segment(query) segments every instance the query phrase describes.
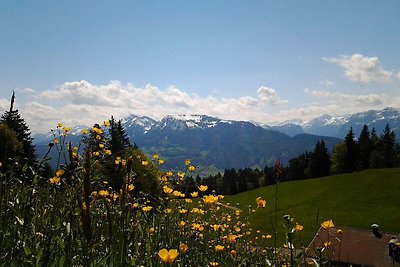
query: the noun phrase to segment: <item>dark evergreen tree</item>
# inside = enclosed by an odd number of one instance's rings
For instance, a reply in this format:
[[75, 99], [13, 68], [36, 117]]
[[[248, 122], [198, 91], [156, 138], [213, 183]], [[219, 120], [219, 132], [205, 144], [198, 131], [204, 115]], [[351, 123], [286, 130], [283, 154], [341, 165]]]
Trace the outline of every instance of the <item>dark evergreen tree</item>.
[[394, 132], [390, 129], [389, 124], [387, 124], [384, 130], [380, 140], [381, 142], [381, 153], [383, 161], [383, 167], [389, 168], [394, 167], [397, 165], [396, 144], [396, 137]]
[[248, 168], [244, 168], [246, 169], [239, 169], [238, 172], [238, 193], [247, 191], [248, 189], [247, 180], [251, 170]]
[[113, 115], [109, 121], [110, 123], [109, 133], [110, 137], [110, 150], [111, 150], [113, 154], [117, 154], [122, 151], [126, 148], [131, 147], [131, 145], [128, 137], [122, 125], [121, 121], [120, 119], [117, 123], [113, 117]]
[[301, 180], [306, 178], [305, 173], [305, 171], [308, 165], [311, 158], [311, 154], [313, 154], [306, 151], [298, 156], [297, 158], [292, 158], [294, 159], [289, 160], [288, 173], [288, 180]]
[[352, 127], [351, 127], [347, 134], [345, 138], [346, 151], [344, 165], [344, 171], [347, 172], [352, 172], [356, 170], [357, 168], [358, 157], [358, 153], [357, 144], [354, 139], [354, 135]]
[[23, 118], [21, 116], [18, 110], [14, 109], [15, 93], [14, 91], [11, 99], [11, 103], [9, 111], [6, 111], [1, 117], [0, 121], [4, 123], [7, 127], [11, 129], [16, 133], [18, 141], [22, 142], [23, 148], [23, 157], [27, 158], [29, 164], [33, 166], [37, 164], [35, 149], [35, 147], [33, 144], [33, 138], [31, 137], [31, 133]]
[[361, 170], [369, 168], [369, 162], [373, 146], [372, 145], [371, 136], [367, 125], [364, 124], [363, 128], [360, 134], [359, 138], [357, 142], [358, 148], [358, 160], [359, 158], [358, 165], [358, 169]]
[[324, 176], [329, 176], [330, 172], [331, 160], [326, 146], [323, 140], [321, 140], [321, 142], [318, 141], [314, 149], [309, 165], [311, 178], [323, 177]]
[[23, 148], [22, 142], [19, 141], [15, 132], [7, 127], [4, 123], [0, 123], [0, 140], [2, 140], [0, 143], [0, 159], [1, 165], [5, 166], [8, 162], [8, 158], [14, 158], [22, 155], [23, 153], [22, 146]]
[[232, 195], [237, 193], [237, 173], [235, 169], [225, 169], [224, 174], [222, 179], [224, 194], [228, 195]]

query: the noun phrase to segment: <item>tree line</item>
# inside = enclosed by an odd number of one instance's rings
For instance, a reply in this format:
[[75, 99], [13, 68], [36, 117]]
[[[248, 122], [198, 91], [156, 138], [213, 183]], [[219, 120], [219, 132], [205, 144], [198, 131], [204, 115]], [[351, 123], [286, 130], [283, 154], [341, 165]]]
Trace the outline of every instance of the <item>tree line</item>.
[[[290, 159], [287, 166], [282, 166], [279, 161], [273, 166], [266, 166], [261, 170], [257, 168], [253, 169], [247, 168], [237, 170], [233, 168], [225, 169], [223, 174], [219, 173], [204, 178], [194, 177], [195, 181], [200, 182], [207, 185], [218, 194], [230, 195], [247, 191], [261, 186], [270, 185], [280, 182], [315, 178], [344, 173], [349, 173], [371, 168], [387, 168], [400, 167], [400, 145], [396, 141], [396, 135], [390, 128], [388, 123], [380, 135], [378, 135], [374, 128], [370, 131], [367, 125], [364, 125], [359, 137], [357, 139], [351, 127], [343, 141], [335, 146], [333, 151], [330, 153], [323, 139], [317, 142], [313, 151], [306, 151], [302, 153], [295, 158]], [[182, 188], [189, 190], [195, 187], [195, 183], [191, 177], [182, 184]]]

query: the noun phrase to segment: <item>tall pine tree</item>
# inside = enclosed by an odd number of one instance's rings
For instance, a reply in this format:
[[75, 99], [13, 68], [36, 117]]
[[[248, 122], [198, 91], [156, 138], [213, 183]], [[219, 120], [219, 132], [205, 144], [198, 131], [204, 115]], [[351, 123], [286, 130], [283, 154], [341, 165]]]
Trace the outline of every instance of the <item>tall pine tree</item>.
[[4, 123], [8, 128], [12, 129], [16, 133], [18, 141], [22, 142], [23, 148], [23, 157], [27, 158], [29, 164], [33, 166], [37, 164], [35, 149], [35, 147], [33, 144], [33, 138], [31, 137], [31, 133], [23, 118], [21, 116], [18, 110], [14, 109], [15, 95], [14, 90], [11, 99], [10, 109], [4, 113], [1, 117], [0, 121]]
[[115, 120], [113, 116], [112, 115], [110, 121], [109, 119], [110, 125], [109, 131], [110, 139], [110, 148], [113, 154], [114, 154], [118, 153], [122, 151], [126, 148], [131, 147], [131, 144], [125, 130], [122, 125], [121, 121], [120, 119], [117, 123]]
[[358, 146], [358, 169], [361, 170], [369, 168], [369, 163], [372, 150], [372, 145], [371, 136], [367, 125], [364, 124], [363, 128], [360, 134], [359, 138], [357, 142]]
[[390, 129], [389, 124], [387, 124], [381, 136], [381, 153], [383, 160], [383, 167], [389, 168], [394, 167], [397, 165], [396, 144], [396, 137], [394, 132]]
[[354, 135], [352, 127], [351, 127], [346, 136], [344, 141], [346, 146], [345, 163], [344, 161], [345, 167], [344, 165], [345, 172], [351, 172], [355, 171], [357, 167], [358, 157], [358, 153], [357, 144], [354, 139]]

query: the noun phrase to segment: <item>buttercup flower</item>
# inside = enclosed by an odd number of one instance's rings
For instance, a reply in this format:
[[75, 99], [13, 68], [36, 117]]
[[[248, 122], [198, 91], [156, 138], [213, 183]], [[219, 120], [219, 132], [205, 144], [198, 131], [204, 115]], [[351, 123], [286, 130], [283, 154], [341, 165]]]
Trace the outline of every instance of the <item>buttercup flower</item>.
[[60, 178], [56, 176], [57, 177], [50, 178], [49, 180], [51, 184], [56, 184], [60, 183]]
[[300, 231], [302, 231], [304, 227], [301, 225], [296, 223], [295, 230], [299, 232]]
[[208, 186], [202, 185], [201, 184], [198, 188], [201, 192], [205, 192], [208, 188]]
[[185, 243], [181, 243], [179, 246], [179, 251], [183, 253], [186, 253], [188, 249], [188, 247]]
[[219, 252], [223, 250], [224, 250], [224, 246], [220, 245], [217, 245], [214, 247], [215, 251]]
[[149, 212], [153, 207], [151, 206], [146, 206], [141, 209], [145, 212]]
[[326, 220], [328, 221], [324, 221], [322, 224], [321, 222], [321, 227], [327, 230], [329, 230], [334, 227], [334, 224], [332, 220]]
[[266, 205], [266, 200], [262, 199], [261, 197], [257, 197], [256, 200], [257, 206], [260, 208], [264, 208]]
[[159, 251], [158, 254], [160, 258], [164, 263], [169, 264], [173, 262], [179, 254], [177, 250], [175, 249], [170, 249], [168, 252], [168, 250], [164, 248]]
[[169, 194], [173, 192], [174, 190], [173, 189], [168, 187], [169, 186], [164, 185], [166, 186], [163, 186], [163, 189], [164, 193]]
[[207, 204], [212, 204], [218, 201], [218, 197], [217, 196], [209, 195], [208, 196], [204, 196], [203, 199], [204, 203]]

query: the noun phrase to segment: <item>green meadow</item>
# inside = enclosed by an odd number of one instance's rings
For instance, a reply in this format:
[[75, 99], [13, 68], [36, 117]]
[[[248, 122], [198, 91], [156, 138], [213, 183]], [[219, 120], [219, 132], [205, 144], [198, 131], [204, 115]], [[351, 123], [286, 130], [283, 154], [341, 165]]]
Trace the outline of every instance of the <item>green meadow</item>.
[[[281, 183], [277, 186], [273, 185], [231, 196], [227, 196], [225, 200], [233, 205], [239, 203], [238, 207], [249, 213], [249, 218], [253, 227], [274, 234], [273, 228], [275, 217], [275, 202], [276, 189], [278, 189], [277, 207], [278, 245], [282, 246], [285, 239], [282, 223], [283, 216], [288, 214], [296, 219], [294, 220], [305, 227], [301, 233], [305, 244], [309, 243], [320, 226], [320, 222], [331, 218], [336, 226], [370, 229], [372, 223], [378, 223], [381, 231], [394, 232], [400, 233], [400, 213], [398, 208], [400, 187], [400, 167], [392, 169], [372, 169], [353, 173], [336, 175], [322, 178]], [[256, 206], [255, 199], [259, 195], [268, 201], [266, 207], [256, 212], [250, 212]]]

